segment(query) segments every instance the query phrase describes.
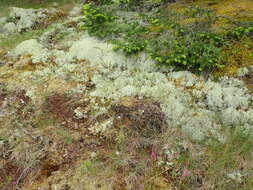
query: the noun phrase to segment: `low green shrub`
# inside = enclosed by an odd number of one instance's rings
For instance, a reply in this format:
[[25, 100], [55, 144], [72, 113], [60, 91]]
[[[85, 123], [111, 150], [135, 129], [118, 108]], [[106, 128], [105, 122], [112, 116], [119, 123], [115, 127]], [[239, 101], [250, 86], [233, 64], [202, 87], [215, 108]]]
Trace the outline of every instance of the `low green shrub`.
[[113, 43], [115, 45], [114, 50], [116, 51], [121, 50], [128, 55], [135, 54], [136, 54], [142, 51], [146, 48], [148, 40], [147, 41], [144, 37], [145, 34], [149, 32], [149, 30], [145, 27], [138, 25], [140, 24], [136, 22], [130, 24], [125, 28], [121, 28], [120, 31], [123, 37], [122, 36], [122, 40], [114, 40]]
[[[221, 48], [218, 47], [211, 41], [206, 42], [201, 40], [201, 38], [198, 39], [194, 38], [188, 38], [188, 40], [174, 40], [169, 44], [167, 43], [162, 46], [161, 45], [157, 46], [154, 45], [152, 49], [150, 53], [152, 58], [158, 63], [156, 64], [171, 67], [176, 67], [197, 72], [203, 72], [201, 71], [211, 70], [218, 67], [222, 67], [224, 65], [220, 63], [222, 63], [224, 58], [221, 52]], [[163, 51], [166, 50], [168, 51]]]
[[102, 5], [108, 5], [113, 4], [113, 0], [99, 0], [99, 4]]
[[136, 54], [144, 50], [146, 46], [146, 42], [145, 41], [141, 41], [137, 39], [131, 39], [129, 38], [127, 42], [119, 41], [115, 41], [114, 44], [115, 45], [114, 50], [116, 51], [121, 50], [127, 55]]
[[226, 44], [226, 42], [224, 36], [221, 35], [216, 33], [211, 33], [205, 32], [207, 33], [197, 33], [197, 35], [199, 39], [200, 40], [206, 43], [211, 43], [218, 47], [220, 47]]
[[[84, 6], [85, 20], [85, 27], [91, 35], [104, 38], [107, 37], [114, 46], [114, 51], [121, 51], [128, 55], [137, 54], [143, 51], [149, 54], [152, 59], [156, 62], [158, 66], [173, 68], [181, 70], [189, 70], [193, 72], [199, 73], [208, 71], [212, 71], [217, 68], [224, 68], [226, 61], [226, 55], [224, 49], [234, 41], [241, 38], [245, 35], [251, 38], [253, 35], [253, 26], [248, 26], [238, 27], [226, 33], [218, 33], [213, 31], [211, 27], [214, 24], [218, 17], [215, 15], [213, 10], [199, 7], [187, 7], [183, 13], [175, 12], [167, 12], [162, 4], [168, 1], [154, 1], [154, 3], [161, 3], [160, 7], [156, 7], [151, 14], [144, 11], [140, 11], [131, 8], [140, 6], [143, 2], [134, 0], [120, 0], [112, 6], [110, 5], [108, 9], [104, 6], [98, 6], [94, 4], [88, 4]], [[118, 9], [122, 8], [123, 3], [127, 9], [135, 10], [138, 16], [134, 22], [123, 17], [115, 16]]]
[[194, 17], [209, 17], [213, 16], [213, 10], [205, 8], [204, 8], [197, 6], [191, 6], [187, 8], [186, 9], [184, 13], [185, 16]]
[[238, 39], [242, 38], [242, 36], [246, 35], [251, 38], [253, 39], [253, 26], [249, 26], [245, 27], [238, 27], [231, 31], [229, 31], [227, 37], [228, 35], [228, 38], [234, 39], [238, 40]]
[[141, 4], [142, 4], [142, 0], [118, 0], [118, 1], [120, 5], [120, 7], [131, 10], [132, 9], [137, 6]]
[[114, 27], [113, 26], [113, 22], [118, 18], [111, 13], [104, 10], [103, 9], [103, 8], [97, 6], [94, 4], [90, 3], [85, 5], [84, 4], [83, 10], [84, 8], [84, 16], [85, 14], [84, 23], [84, 29], [86, 29], [90, 35], [95, 36], [97, 36], [103, 38], [107, 36], [108, 34], [116, 32]]

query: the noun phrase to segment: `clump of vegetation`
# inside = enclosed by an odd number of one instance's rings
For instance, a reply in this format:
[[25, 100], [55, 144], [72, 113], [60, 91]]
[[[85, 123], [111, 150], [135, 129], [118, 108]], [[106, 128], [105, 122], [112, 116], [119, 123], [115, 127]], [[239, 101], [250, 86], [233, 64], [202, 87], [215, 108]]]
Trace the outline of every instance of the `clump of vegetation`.
[[121, 33], [123, 33], [124, 34], [122, 40], [114, 40], [112, 43], [115, 45], [114, 50], [117, 51], [121, 50], [127, 55], [137, 54], [138, 53], [142, 51], [146, 48], [148, 41], [149, 40], [145, 39], [143, 35], [148, 33], [149, 31], [149, 29], [143, 26], [140, 26], [139, 23], [135, 22], [134, 23], [130, 23], [128, 27], [125, 29], [121, 29]]
[[[80, 33], [76, 33], [66, 38], [65, 26], [36, 30], [25, 31], [21, 34], [14, 34], [1, 41], [0, 45], [14, 45], [24, 40], [33, 41], [44, 33], [40, 39], [38, 55], [44, 55], [43, 49], [50, 53], [44, 64], [32, 64], [29, 47], [36, 47], [29, 44], [19, 55], [19, 61], [11, 61], [6, 64], [0, 63], [0, 106], [0, 168], [0, 189], [80, 189], [85, 188], [91, 190], [99, 189], [146, 190], [164, 190], [173, 189], [190, 190], [201, 189], [220, 190], [235, 189], [242, 190], [253, 189], [252, 156], [253, 137], [252, 139], [253, 113], [251, 95], [240, 79], [226, 78], [215, 82], [188, 72], [173, 72], [165, 73], [153, 68], [153, 64], [146, 60], [126, 59], [120, 54], [113, 52], [111, 47], [129, 56], [134, 56], [144, 52], [150, 56], [158, 66], [201, 73], [209, 72], [228, 65], [231, 57], [241, 67], [247, 60], [252, 61], [252, 25], [239, 23], [223, 32], [211, 28], [216, 19], [215, 12], [209, 9], [193, 6], [176, 11], [165, 5], [175, 0], [151, 0], [147, 1], [125, 0], [94, 0], [84, 6], [85, 12], [84, 25], [89, 34], [110, 42], [113, 46], [85, 35], [80, 40], [76, 40]], [[245, 67], [247, 72], [243, 71], [251, 84], [251, 67]], [[66, 44], [57, 43], [63, 38]], [[78, 21], [72, 28], [80, 26]], [[17, 91], [21, 83], [23, 88]], [[71, 20], [76, 18], [71, 14]]]
[[228, 37], [233, 38], [231, 39], [236, 39], [236, 40], [240, 39], [245, 35], [253, 39], [253, 26], [249, 26], [245, 27], [241, 26], [243, 27], [238, 27], [228, 33]]
[[156, 40], [155, 44], [151, 50], [151, 56], [159, 65], [163, 65], [171, 67], [175, 66], [183, 69], [202, 72], [203, 71], [209, 70], [209, 71], [218, 67], [223, 67], [224, 59], [222, 55], [221, 49], [219, 44], [221, 43], [222, 39], [213, 34], [194, 34], [189, 36], [169, 41], [165, 41], [162, 43]]
[[[235, 40], [245, 36], [252, 37], [252, 26], [242, 27], [238, 27], [227, 32], [223, 33], [219, 33], [213, 30], [212, 26], [218, 18], [213, 10], [203, 8], [196, 6], [188, 6], [185, 10], [180, 12], [167, 12], [164, 1], [158, 7], [153, 10], [152, 14], [148, 14], [145, 11], [141, 13], [137, 12], [139, 20], [134, 21], [128, 21], [123, 18], [116, 16], [116, 10], [121, 8], [116, 6], [110, 12], [106, 11], [105, 6], [99, 7], [93, 4], [89, 4], [84, 6], [85, 14], [85, 26], [89, 33], [96, 36], [114, 40], [111, 41], [115, 46], [114, 50], [123, 52], [127, 55], [137, 54], [143, 51], [149, 54], [152, 59], [160, 66], [184, 70], [188, 70], [199, 73], [204, 72], [210, 72], [216, 69], [224, 68], [226, 64], [226, 55], [224, 49]], [[127, 1], [119, 1], [129, 8], [140, 6], [135, 0]], [[122, 19], [127, 23], [124, 25], [119, 22]]]
[[125, 9], [129, 10], [133, 9], [137, 6], [143, 3], [142, 0], [141, 1], [139, 0], [119, 0], [120, 6], [124, 8]]
[[84, 16], [85, 14], [84, 25], [85, 29], [87, 29], [90, 35], [97, 36], [102, 38], [106, 37], [108, 33], [112, 33], [116, 32], [115, 29], [112, 24], [116, 19], [117, 17], [115, 16], [111, 13], [104, 10], [103, 8], [99, 7], [92, 3], [91, 3], [84, 5]]
[[114, 50], [117, 50], [115, 51], [121, 50], [127, 55], [137, 54], [137, 53], [142, 51], [144, 50], [146, 46], [145, 42], [139, 41], [136, 39], [137, 40], [132, 39], [128, 39], [128, 41], [126, 42], [115, 42], [116, 46], [115, 46]]
[[166, 152], [162, 153], [163, 159], [158, 163], [164, 172], [163, 175], [170, 179], [178, 189], [195, 189], [199, 187], [204, 187], [208, 189], [248, 189], [252, 188], [252, 174], [249, 167], [241, 167], [242, 162], [244, 166], [250, 163], [251, 148], [253, 141], [240, 127], [235, 129], [227, 129], [223, 132], [227, 135], [227, 139], [225, 143], [221, 142], [216, 139], [211, 139], [207, 145], [201, 146], [201, 153], [191, 148], [189, 144], [187, 145], [183, 143], [184, 137], [176, 137], [172, 146], [172, 143]]

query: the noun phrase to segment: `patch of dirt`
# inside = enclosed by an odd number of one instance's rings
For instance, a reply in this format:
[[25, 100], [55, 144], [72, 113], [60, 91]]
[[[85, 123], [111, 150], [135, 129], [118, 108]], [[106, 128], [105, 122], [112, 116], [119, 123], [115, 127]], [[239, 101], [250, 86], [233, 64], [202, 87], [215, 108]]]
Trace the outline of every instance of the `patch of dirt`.
[[115, 126], [120, 126], [125, 125], [139, 132], [143, 135], [151, 135], [155, 134], [152, 132], [161, 132], [165, 123], [166, 123], [166, 119], [165, 114], [161, 111], [160, 104], [156, 102], [150, 100], [146, 100], [130, 99], [129, 100], [125, 100], [116, 105], [113, 106], [112, 109], [115, 113], [116, 117]]
[[27, 175], [27, 173], [24, 173], [24, 169], [22, 167], [18, 166], [14, 160], [8, 160], [2, 168], [0, 168], [0, 189], [3, 190], [8, 190], [17, 189], [21, 184], [24, 179]]
[[[85, 101], [81, 100], [80, 101], [81, 97], [71, 97], [65, 94], [55, 93], [52, 95], [48, 96], [46, 100], [43, 108], [44, 112], [48, 112], [52, 114], [58, 121], [62, 122], [61, 124], [70, 129], [81, 131], [82, 129], [80, 128], [84, 128], [90, 125], [92, 125], [94, 119], [90, 117], [91, 112], [90, 103], [90, 102], [85, 100]], [[81, 110], [81, 114], [83, 114], [83, 117], [78, 117], [76, 114], [76, 110]]]
[[51, 176], [53, 172], [58, 171], [60, 168], [59, 164], [54, 163], [53, 161], [48, 160], [46, 161], [42, 164], [39, 177], [45, 177], [43, 176], [47, 177]]
[[74, 117], [73, 113], [72, 113], [69, 105], [71, 100], [67, 95], [63, 94], [60, 94], [56, 93], [58, 94], [53, 94], [53, 95], [48, 97], [46, 101], [46, 105], [45, 109], [47, 109], [57, 118], [61, 120], [67, 120]]

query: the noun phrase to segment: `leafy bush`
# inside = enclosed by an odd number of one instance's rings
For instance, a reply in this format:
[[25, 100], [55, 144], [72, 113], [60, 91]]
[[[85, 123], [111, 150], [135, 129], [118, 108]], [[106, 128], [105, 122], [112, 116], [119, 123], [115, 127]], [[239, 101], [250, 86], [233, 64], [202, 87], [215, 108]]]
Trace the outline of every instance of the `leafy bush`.
[[147, 40], [144, 39], [144, 35], [150, 31], [145, 27], [138, 25], [140, 24], [136, 22], [134, 23], [128, 24], [128, 27], [124, 28], [121, 28], [120, 31], [123, 35], [123, 40], [114, 40], [113, 43], [115, 46], [114, 50], [119, 51], [117, 50], [121, 50], [128, 55], [133, 54], [137, 54], [137, 53], [142, 51], [145, 50], [147, 44]]
[[139, 5], [143, 2], [140, 0], [118, 0], [120, 4], [120, 6], [127, 9], [131, 9], [138, 5]]
[[[180, 40], [176, 40], [172, 41], [168, 46], [168, 42], [165, 46], [158, 46], [154, 45], [151, 51], [151, 56], [157, 63], [159, 65], [174, 67], [200, 72], [213, 69], [217, 67], [222, 67], [222, 63], [223, 57], [221, 51], [221, 49], [217, 47], [215, 43], [211, 41], [206, 42], [202, 40], [194, 38], [190, 38], [187, 40], [182, 39]], [[164, 49], [168, 50], [164, 52]]]
[[115, 41], [114, 43], [115, 45], [114, 49], [115, 51], [122, 50], [125, 54], [129, 55], [133, 54], [137, 54], [139, 52], [143, 51], [145, 49], [146, 45], [145, 41], [141, 41], [137, 39], [128, 39], [128, 41], [126, 42]]
[[100, 38], [106, 37], [109, 33], [113, 33], [115, 32], [115, 28], [112, 25], [112, 24], [117, 18], [117, 17], [112, 15], [112, 13], [107, 12], [100, 7], [98, 7], [94, 4], [91, 3], [84, 5], [84, 16], [85, 14], [84, 23], [84, 28], [87, 29], [89, 34], [95, 36], [102, 37]]
[[191, 6], [187, 8], [186, 7], [185, 14], [186, 15], [192, 17], [201, 17], [206, 16], [204, 17], [209, 17], [213, 16], [213, 11], [210, 9], [206, 9], [196, 6]]
[[[246, 26], [238, 27], [231, 31], [224, 33], [217, 33], [212, 30], [212, 25], [216, 22], [218, 18], [213, 10], [194, 6], [186, 8], [183, 12], [167, 11], [162, 4], [169, 1], [165, 0], [151, 1], [157, 4], [161, 7], [156, 7], [152, 14], [145, 12], [145, 10], [140, 12], [136, 7], [140, 7], [144, 1], [130, 0], [118, 0], [114, 6], [109, 6], [110, 12], [107, 10], [105, 5], [99, 7], [94, 4], [89, 4], [84, 6], [85, 18], [85, 27], [91, 35], [102, 37], [108, 37], [114, 45], [114, 50], [123, 52], [127, 55], [137, 54], [142, 51], [148, 53], [158, 66], [162, 66], [179, 69], [188, 70], [199, 73], [213, 70], [217, 68], [223, 68], [225, 65], [226, 57], [224, 49], [234, 41], [241, 38], [245, 35], [251, 38], [253, 37], [253, 26]], [[134, 22], [123, 17], [122, 18], [115, 16], [117, 9], [121, 7], [137, 11], [138, 16]]]
[[234, 39], [232, 38], [236, 39], [240, 39], [242, 36], [246, 35], [250, 37], [251, 38], [253, 38], [253, 26], [249, 26], [247, 27], [238, 27], [233, 30], [228, 32], [228, 37]]
[[199, 38], [199, 40], [203, 40], [202, 41], [207, 43], [211, 43], [218, 47], [219, 47], [223, 46], [226, 42], [224, 38], [225, 37], [221, 35], [216, 33], [197, 33], [197, 35]]
[[99, 3], [102, 5], [108, 5], [113, 4], [113, 0], [99, 0]]

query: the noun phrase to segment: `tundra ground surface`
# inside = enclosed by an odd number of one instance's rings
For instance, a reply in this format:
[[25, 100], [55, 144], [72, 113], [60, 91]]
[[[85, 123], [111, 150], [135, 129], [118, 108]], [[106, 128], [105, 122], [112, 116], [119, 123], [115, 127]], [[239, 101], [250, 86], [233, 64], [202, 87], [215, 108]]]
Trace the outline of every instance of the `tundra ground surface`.
[[0, 189], [5, 190], [177, 190], [253, 190], [253, 12], [253, 4], [252, 0], [192, 1], [137, 1], [101, 1], [84, 5], [77, 1], [12, 1], [3, 0], [0, 5]]

